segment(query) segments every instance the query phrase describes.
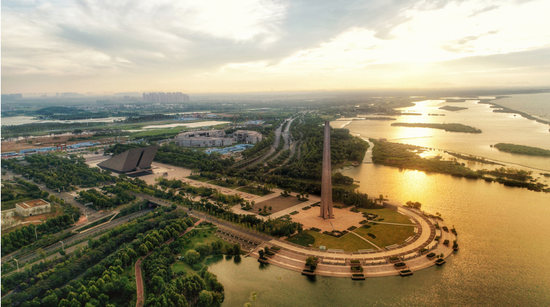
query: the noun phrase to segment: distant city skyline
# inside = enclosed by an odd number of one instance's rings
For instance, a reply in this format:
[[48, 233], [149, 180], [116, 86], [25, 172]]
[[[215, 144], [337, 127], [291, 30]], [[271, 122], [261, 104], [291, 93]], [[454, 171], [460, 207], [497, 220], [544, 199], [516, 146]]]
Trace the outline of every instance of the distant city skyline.
[[2, 94], [74, 92], [82, 93], [123, 92], [177, 92], [188, 93], [289, 91], [382, 89], [403, 88], [524, 87], [550, 87], [550, 19], [546, 16], [550, 8], [550, 2], [544, 0], [487, 2], [483, 1], [364, 1], [360, 2], [252, 0], [240, 1], [184, 1], [164, 0], [145, 3], [130, 1], [123, 2], [67, 1], [21, 1], [2, 0]]

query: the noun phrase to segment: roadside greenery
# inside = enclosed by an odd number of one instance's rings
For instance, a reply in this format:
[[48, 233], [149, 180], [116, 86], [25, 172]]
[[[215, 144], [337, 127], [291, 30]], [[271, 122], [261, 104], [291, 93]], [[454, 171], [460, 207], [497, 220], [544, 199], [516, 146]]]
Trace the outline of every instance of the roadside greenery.
[[17, 229], [1, 236], [1, 251], [2, 257], [31, 244], [36, 241], [41, 239], [45, 236], [56, 233], [71, 226], [74, 222], [73, 218], [69, 214], [64, 214], [59, 216], [47, 219], [46, 222], [36, 225], [30, 224]]

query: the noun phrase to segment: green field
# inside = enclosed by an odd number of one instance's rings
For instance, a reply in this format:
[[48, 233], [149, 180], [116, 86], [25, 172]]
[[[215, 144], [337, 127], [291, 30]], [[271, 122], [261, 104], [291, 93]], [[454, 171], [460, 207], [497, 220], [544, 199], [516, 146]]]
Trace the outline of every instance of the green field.
[[406, 216], [396, 211], [381, 207], [377, 205], [377, 208], [358, 208], [359, 212], [364, 212], [370, 214], [375, 214], [380, 216], [374, 220], [382, 218], [384, 222], [392, 223], [409, 224], [413, 224], [410, 219]]
[[187, 177], [185, 178], [187, 178], [198, 181], [202, 182], [206, 182], [211, 180], [211, 179], [204, 177], [203, 177], [199, 175], [192, 175]]
[[172, 266], [172, 270], [174, 273], [181, 272], [191, 272], [195, 273], [195, 270], [191, 269], [193, 268], [183, 261], [179, 260], [177, 260]]
[[185, 128], [187, 127], [180, 126], [178, 127], [163, 129], [151, 129], [149, 130], [132, 133], [129, 136], [137, 139], [148, 136], [166, 135], [169, 136], [180, 133], [181, 132], [187, 129]]
[[207, 183], [223, 187], [231, 189], [234, 189], [238, 187], [238, 185], [236, 184], [231, 184], [224, 181], [214, 180], [210, 181], [207, 182]]
[[272, 193], [274, 192], [268, 192], [266, 193], [265, 191], [258, 189], [254, 187], [243, 187], [236, 189], [239, 191], [260, 196], [264, 196]]
[[315, 241], [315, 238], [311, 235], [310, 235], [308, 231], [304, 231], [294, 236], [287, 239], [288, 241], [302, 246], [309, 247], [309, 244], [313, 245]]
[[[175, 256], [184, 256], [186, 252], [194, 247], [196, 243], [211, 243], [217, 241], [221, 241], [224, 245], [228, 244], [226, 242], [219, 238], [215, 236], [216, 230], [215, 228], [211, 229], [199, 229], [194, 231], [199, 232], [194, 236], [190, 237], [190, 242], [185, 244], [185, 246], [181, 253]], [[175, 273], [180, 272], [184, 272], [197, 273], [194, 269], [184, 261], [178, 260], [172, 265], [172, 271]], [[208, 256], [204, 261], [208, 263], [209, 259], [216, 256]]]
[[[368, 223], [372, 226], [369, 228], [365, 228], [361, 227], [353, 231], [358, 234], [377, 245], [378, 247], [383, 248], [390, 245], [396, 244], [400, 244], [409, 237], [414, 235], [414, 227], [408, 226], [389, 225], [383, 224], [376, 224]], [[369, 233], [375, 234], [376, 238], [374, 239], [367, 235]]]
[[[352, 234], [347, 234], [340, 238], [338, 238], [313, 231], [305, 231], [298, 236], [301, 236], [296, 239], [297, 235], [288, 241], [301, 245], [308, 246], [307, 244], [312, 244], [314, 248], [319, 248], [319, 246], [324, 246], [328, 249], [341, 249], [347, 252], [355, 252], [361, 249], [375, 249], [375, 247], [358, 237]], [[312, 243], [307, 243], [311, 241], [311, 237], [315, 241]]]
[[[190, 237], [190, 243], [185, 245], [185, 247], [179, 255], [184, 255], [188, 250], [193, 249], [194, 245], [197, 243], [209, 243], [217, 241], [221, 241], [225, 246], [226, 242], [219, 238], [214, 235], [216, 233], [216, 229], [200, 229], [198, 230], [194, 230], [198, 232], [199, 233], [194, 236]], [[204, 237], [205, 233], [208, 236]]]

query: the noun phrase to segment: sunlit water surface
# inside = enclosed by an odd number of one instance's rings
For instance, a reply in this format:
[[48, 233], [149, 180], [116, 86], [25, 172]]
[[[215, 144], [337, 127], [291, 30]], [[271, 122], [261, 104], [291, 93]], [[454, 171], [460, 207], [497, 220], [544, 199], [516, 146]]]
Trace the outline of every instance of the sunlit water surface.
[[[226, 294], [225, 306], [243, 306], [248, 302], [253, 306], [476, 306], [550, 306], [550, 194], [533, 192], [525, 189], [506, 187], [500, 184], [449, 176], [368, 164], [344, 170], [344, 174], [360, 182], [359, 191], [375, 196], [382, 194], [392, 201], [404, 203], [409, 200], [422, 202], [422, 210], [432, 213], [440, 212], [447, 224], [456, 226], [461, 250], [449, 257], [445, 265], [414, 272], [413, 276], [404, 278], [398, 277], [371, 278], [364, 281], [353, 281], [347, 278], [317, 277], [311, 280], [297, 273], [270, 265], [263, 267], [253, 258], [244, 258], [238, 265], [232, 260], [223, 260], [212, 265], [211, 269], [224, 285]], [[500, 142], [507, 142], [534, 146], [550, 149], [550, 135], [546, 126], [519, 117], [491, 112], [487, 105], [481, 105], [473, 101], [452, 104], [468, 107], [466, 111], [452, 112], [437, 110], [439, 106], [450, 104], [431, 101], [412, 108], [422, 112], [445, 113], [446, 117], [422, 116], [401, 117], [398, 121], [415, 122], [458, 122], [482, 129], [483, 133], [479, 135], [443, 132], [431, 129], [392, 127], [385, 121], [353, 121], [345, 127], [364, 137], [385, 138], [411, 144], [462, 152], [543, 169], [550, 170], [550, 159], [529, 157], [500, 153], [488, 145]], [[348, 122], [342, 121], [331, 123], [335, 128]], [[371, 148], [365, 158], [365, 162], [370, 162]], [[257, 293], [255, 301], [253, 293]]]

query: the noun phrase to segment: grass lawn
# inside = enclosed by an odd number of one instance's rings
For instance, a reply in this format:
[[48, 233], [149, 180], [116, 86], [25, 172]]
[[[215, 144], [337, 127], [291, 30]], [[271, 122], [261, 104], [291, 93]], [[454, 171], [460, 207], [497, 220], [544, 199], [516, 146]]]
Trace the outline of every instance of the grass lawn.
[[196, 271], [192, 269], [193, 268], [183, 261], [179, 260], [177, 260], [172, 266], [172, 271], [175, 273], [180, 272], [184, 271], [182, 272], [196, 273]]
[[265, 191], [258, 189], [254, 187], [243, 187], [236, 189], [239, 191], [260, 196], [264, 196], [272, 193], [274, 192], [268, 192], [266, 193]]
[[177, 134], [181, 132], [181, 131], [188, 130], [186, 127], [182, 126], [178, 126], [178, 127], [162, 129], [163, 128], [155, 129], [154, 129], [132, 133], [130, 136], [134, 138], [140, 138], [148, 136], [154, 136], [168, 134]]
[[304, 231], [292, 237], [287, 239], [290, 242], [307, 247], [309, 247], [309, 244], [314, 244], [315, 240], [315, 238], [306, 231]]
[[[200, 230], [195, 230], [199, 233], [194, 236], [190, 237], [190, 242], [189, 244], [185, 244], [185, 246], [180, 255], [185, 255], [185, 254], [188, 250], [193, 249], [196, 243], [209, 243], [217, 241], [221, 241], [226, 246], [226, 242], [219, 238], [214, 235], [216, 233], [216, 229], [198, 229]], [[205, 233], [208, 236], [204, 237]]]
[[123, 274], [122, 272], [121, 276], [129, 277], [128, 278], [130, 281], [135, 280], [135, 261], [132, 265], [124, 269]]
[[381, 206], [377, 206], [376, 208], [361, 208], [357, 209], [361, 212], [364, 212], [370, 214], [376, 214], [380, 216], [375, 219], [384, 218], [383, 222], [394, 223], [409, 224], [413, 224], [408, 217], [396, 211], [385, 208]]
[[361, 249], [377, 249], [367, 242], [356, 236], [352, 234], [348, 234], [340, 238], [335, 238], [335, 237], [312, 231], [308, 231], [308, 234], [312, 236], [316, 240], [313, 244], [313, 248], [319, 248], [319, 246], [324, 246], [328, 249], [341, 249], [347, 252], [354, 252]]
[[206, 182], [211, 180], [213, 179], [211, 179], [197, 175], [193, 175], [186, 177], [187, 178], [198, 181], [202, 182]]
[[[353, 231], [358, 234], [382, 248], [390, 245], [403, 243], [403, 241], [409, 237], [414, 235], [414, 227], [408, 226], [389, 225], [381, 224], [376, 224], [368, 223], [372, 226], [369, 228], [365, 228], [361, 227]], [[371, 233], [376, 236], [376, 240], [366, 234]]]
[[234, 189], [238, 187], [238, 185], [236, 184], [232, 184], [228, 183], [223, 180], [214, 180], [207, 182], [207, 183], [223, 187], [231, 189]]

